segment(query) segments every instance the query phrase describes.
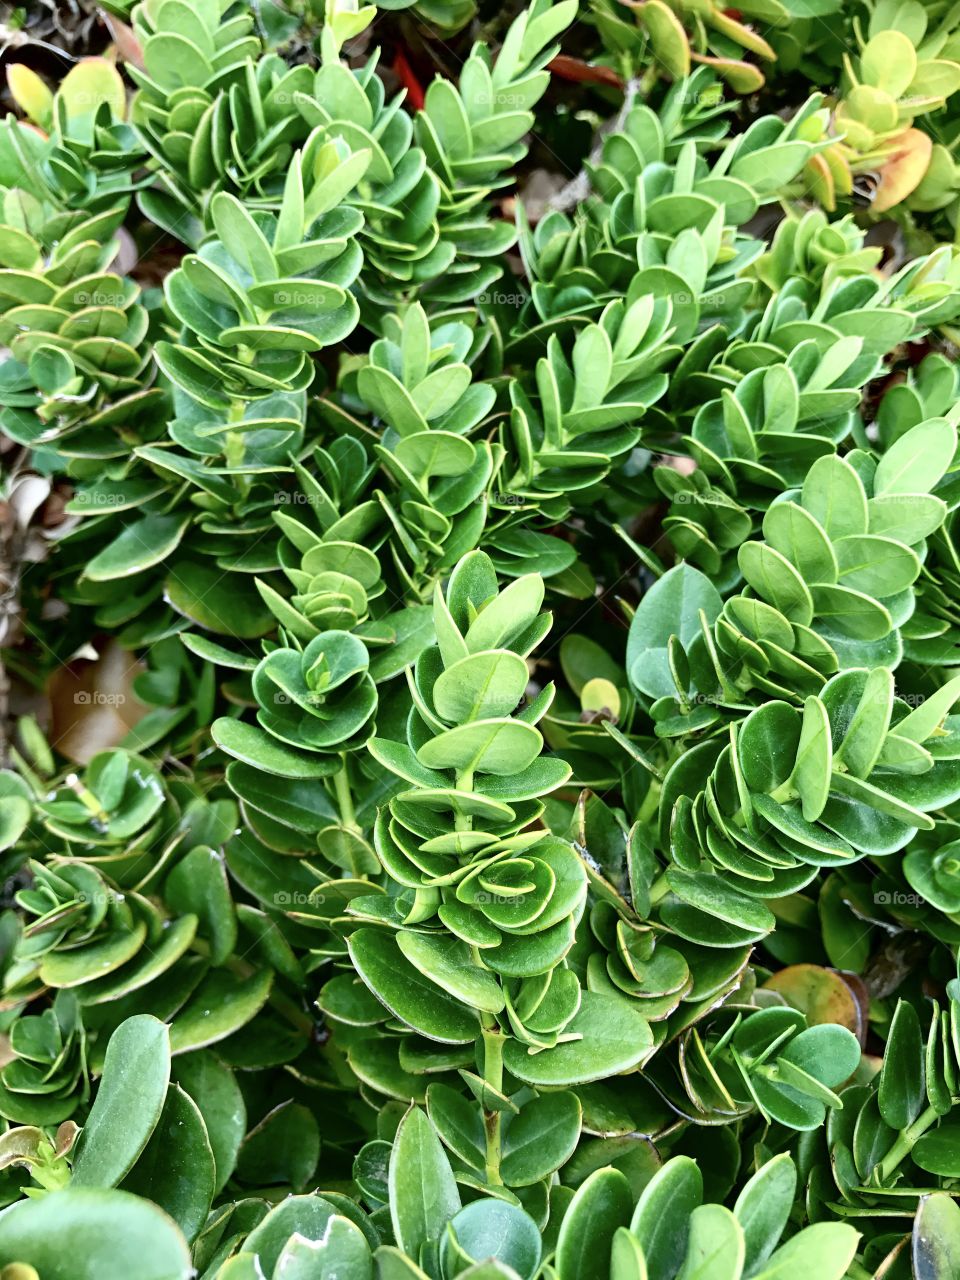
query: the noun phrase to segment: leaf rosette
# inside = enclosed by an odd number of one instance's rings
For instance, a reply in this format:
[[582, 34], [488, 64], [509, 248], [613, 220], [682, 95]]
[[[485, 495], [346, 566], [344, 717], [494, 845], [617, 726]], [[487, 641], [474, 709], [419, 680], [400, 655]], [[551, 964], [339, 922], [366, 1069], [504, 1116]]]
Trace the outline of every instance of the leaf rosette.
[[301, 652], [291, 649], [275, 649], [264, 658], [253, 673], [252, 684], [259, 703], [258, 720], [267, 732], [295, 747], [321, 752], [349, 750], [372, 731], [371, 719], [376, 709], [376, 689], [369, 671], [369, 654], [360, 640], [345, 631], [327, 631], [315, 636]]
[[90, 1088], [87, 1072], [84, 1029], [79, 1004], [73, 992], [60, 991], [49, 1008], [19, 1017], [10, 1028], [10, 1050], [13, 1057], [0, 1071], [0, 1113], [8, 1120], [19, 1124], [54, 1125], [69, 1119], [87, 1100]]

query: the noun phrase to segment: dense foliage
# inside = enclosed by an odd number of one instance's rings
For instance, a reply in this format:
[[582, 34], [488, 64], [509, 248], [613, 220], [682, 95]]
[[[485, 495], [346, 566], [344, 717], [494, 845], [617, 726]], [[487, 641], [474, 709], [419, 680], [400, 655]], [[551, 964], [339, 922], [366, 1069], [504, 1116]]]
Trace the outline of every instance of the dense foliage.
[[106, 7], [33, 0], [3, 19], [7, 117], [0, 125], [0, 695], [5, 733], [0, 785], [0, 1280], [955, 1280], [960, 1274], [960, 482], [960, 10], [929, 0], [756, 0], [729, 10], [710, 0], [377, 0], [116, 0]]

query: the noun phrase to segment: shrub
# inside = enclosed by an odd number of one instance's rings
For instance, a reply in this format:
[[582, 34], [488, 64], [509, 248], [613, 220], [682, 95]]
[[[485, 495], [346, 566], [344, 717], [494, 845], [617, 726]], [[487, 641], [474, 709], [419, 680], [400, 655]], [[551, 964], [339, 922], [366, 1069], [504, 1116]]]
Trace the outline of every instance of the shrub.
[[6, 25], [8, 116], [0, 127], [0, 405], [4, 766], [0, 771], [0, 1280], [714, 1280], [955, 1278], [960, 1272], [960, 856], [960, 636], [957, 168], [958, 16], [925, 4], [759, 1], [737, 10], [678, 1], [537, 0], [518, 12], [482, 0], [120, 1], [16, 10]]

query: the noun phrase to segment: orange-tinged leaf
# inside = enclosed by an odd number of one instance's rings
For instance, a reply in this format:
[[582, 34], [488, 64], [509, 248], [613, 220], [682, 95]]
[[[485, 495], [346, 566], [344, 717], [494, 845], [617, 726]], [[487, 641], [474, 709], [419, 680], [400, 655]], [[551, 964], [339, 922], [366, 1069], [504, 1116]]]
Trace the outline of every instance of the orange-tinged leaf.
[[881, 212], [889, 210], [906, 198], [919, 184], [927, 171], [932, 153], [932, 138], [921, 130], [910, 128], [894, 140], [896, 149], [880, 170], [880, 181], [871, 204], [874, 211]]
[[101, 10], [101, 16], [107, 27], [116, 50], [117, 56], [124, 62], [130, 64], [144, 71], [143, 50], [132, 27], [117, 16]]
[[811, 1025], [830, 1023], [841, 1025], [860, 1037], [863, 1030], [862, 1012], [851, 987], [839, 973], [819, 965], [808, 963], [797, 963], [780, 970], [763, 983], [763, 989], [777, 991], [788, 1005], [803, 1012]]

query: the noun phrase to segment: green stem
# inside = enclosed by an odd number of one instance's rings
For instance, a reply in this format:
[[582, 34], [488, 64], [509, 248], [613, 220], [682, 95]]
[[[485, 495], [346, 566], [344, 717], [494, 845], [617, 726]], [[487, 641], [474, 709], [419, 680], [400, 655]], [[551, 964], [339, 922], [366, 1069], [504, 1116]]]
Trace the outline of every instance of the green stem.
[[854, 1259], [848, 1266], [846, 1274], [848, 1280], [872, 1280], [875, 1273], [863, 1266]]
[[[244, 462], [246, 449], [243, 431], [228, 431], [224, 438], [224, 454], [227, 465], [232, 468], [242, 466]], [[228, 424], [241, 423], [244, 415], [244, 404], [242, 400], [234, 399], [231, 404], [227, 414]], [[245, 497], [249, 489], [250, 482], [248, 477], [238, 476], [234, 479], [241, 492]]]
[[670, 888], [665, 871], [652, 884], [649, 891], [651, 905], [655, 905], [670, 892]]
[[789, 779], [769, 794], [770, 798], [779, 804], [784, 804], [796, 798], [798, 793]]
[[334, 786], [342, 825], [347, 828], [356, 831], [360, 830], [357, 822], [348, 773], [347, 755], [344, 751], [341, 755], [342, 767], [334, 776]]
[[880, 1183], [885, 1183], [904, 1158], [908, 1155], [917, 1141], [938, 1119], [938, 1113], [932, 1106], [928, 1106], [912, 1124], [901, 1131], [893, 1146], [877, 1167]]
[[[473, 770], [458, 772], [456, 778], [456, 790], [468, 792], [473, 790]], [[455, 831], [472, 831], [472, 817], [468, 815], [457, 814], [455, 818]]]
[[99, 800], [80, 780], [76, 774], [72, 773], [65, 778], [65, 784], [77, 797], [89, 812], [95, 821], [105, 824], [109, 823], [109, 815], [105, 810]]
[[[503, 1094], [503, 1045], [506, 1039], [493, 1014], [481, 1014], [483, 1026], [482, 1034], [483, 1050], [483, 1079], [493, 1092]], [[500, 1173], [501, 1151], [501, 1111], [484, 1107], [485, 1153], [485, 1169], [488, 1185], [503, 1185]], [[457, 772], [456, 787], [458, 791], [470, 792], [473, 787], [473, 770]], [[465, 832], [472, 830], [472, 816], [458, 814], [455, 819], [455, 830]], [[474, 958], [477, 963], [481, 963], [475, 947]]]
[[652, 782], [634, 820], [643, 824], [650, 820], [658, 811], [662, 787], [658, 783]]
[[[483, 1049], [483, 1077], [490, 1088], [498, 1093], [503, 1092], [503, 1047], [506, 1038], [491, 1015], [490, 1022], [482, 1031]], [[489, 1185], [503, 1185], [500, 1173], [501, 1151], [501, 1111], [484, 1108], [484, 1125], [486, 1142], [485, 1163], [486, 1178]]]

